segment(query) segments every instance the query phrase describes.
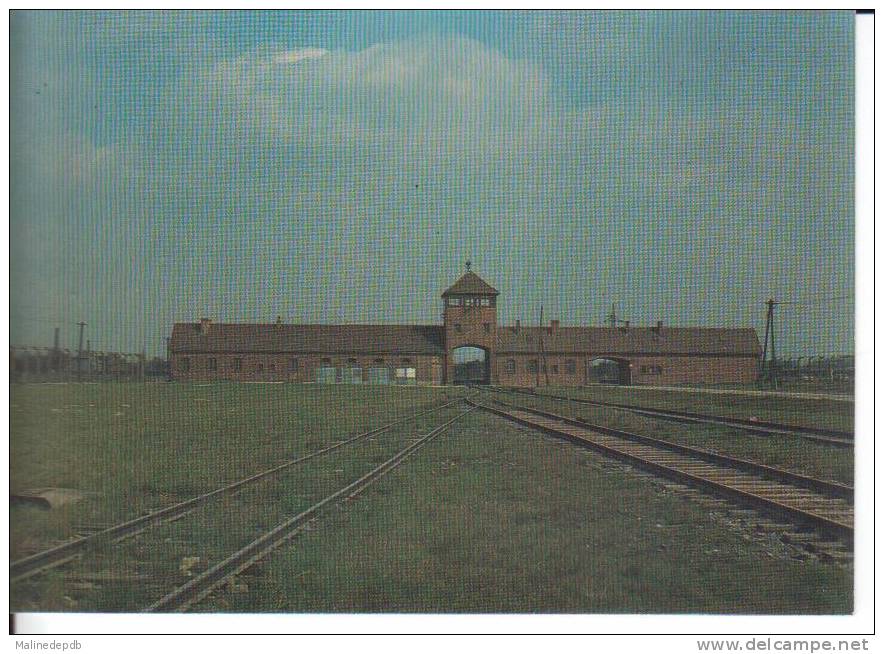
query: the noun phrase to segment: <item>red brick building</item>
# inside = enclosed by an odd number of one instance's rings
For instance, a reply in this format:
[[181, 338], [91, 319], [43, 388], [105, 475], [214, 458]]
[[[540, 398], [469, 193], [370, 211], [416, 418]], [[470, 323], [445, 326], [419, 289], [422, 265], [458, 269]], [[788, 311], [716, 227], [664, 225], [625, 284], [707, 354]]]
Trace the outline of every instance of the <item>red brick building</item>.
[[499, 326], [496, 318], [498, 291], [470, 270], [443, 293], [443, 325], [339, 325], [219, 324], [203, 318], [200, 322], [175, 324], [170, 342], [171, 375], [178, 380], [290, 381], [288, 382], [442, 384], [456, 380], [455, 351], [466, 346], [484, 354], [482, 381], [509, 386], [576, 386], [600, 381], [629, 384], [719, 383], [755, 381], [758, 372], [759, 344], [755, 329], [656, 327], [566, 327], [555, 320], [543, 327]]

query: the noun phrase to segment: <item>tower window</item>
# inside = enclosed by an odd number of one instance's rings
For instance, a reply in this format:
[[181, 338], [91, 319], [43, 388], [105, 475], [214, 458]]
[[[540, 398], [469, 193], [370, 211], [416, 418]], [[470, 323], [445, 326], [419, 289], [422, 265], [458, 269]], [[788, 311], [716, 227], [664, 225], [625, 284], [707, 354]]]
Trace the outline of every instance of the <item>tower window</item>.
[[527, 364], [527, 371], [531, 373], [536, 373], [538, 369], [538, 365], [536, 360], [530, 360]]
[[567, 360], [565, 366], [567, 374], [575, 374], [576, 370], [576, 365], [574, 360]]
[[506, 372], [509, 374], [515, 374], [516, 370], [516, 364], [515, 360], [511, 359], [509, 359], [506, 363]]
[[190, 359], [186, 357], [180, 360], [180, 369], [184, 372], [188, 372], [190, 369]]
[[455, 326], [455, 331], [458, 333], [462, 333], [463, 331], [462, 325], [459, 323], [455, 323], [454, 328]]
[[207, 364], [208, 370], [212, 371], [216, 371], [217, 369], [217, 359], [215, 358], [209, 358]]
[[491, 331], [491, 323], [487, 322], [483, 323], [483, 328], [485, 333], [490, 333]]
[[232, 364], [233, 362], [233, 370], [236, 371], [241, 371], [242, 369], [242, 359], [240, 358], [234, 358]]
[[291, 358], [289, 361], [289, 370], [292, 371], [297, 371], [299, 367], [299, 362], [297, 358]]

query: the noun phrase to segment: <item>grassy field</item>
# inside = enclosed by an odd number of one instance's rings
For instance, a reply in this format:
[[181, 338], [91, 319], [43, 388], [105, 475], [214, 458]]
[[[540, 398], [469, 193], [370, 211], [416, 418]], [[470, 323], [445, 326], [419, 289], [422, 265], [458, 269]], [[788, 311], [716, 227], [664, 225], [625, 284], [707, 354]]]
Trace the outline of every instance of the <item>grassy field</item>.
[[246, 592], [220, 592], [203, 610], [269, 611], [472, 612], [608, 612], [845, 613], [851, 608], [851, 570], [811, 562], [780, 559], [710, 519], [707, 510], [617, 465], [606, 464], [583, 450], [526, 432], [488, 414], [472, 414], [358, 502], [322, 521], [317, 529], [274, 556], [261, 573], [249, 580]]
[[786, 380], [778, 380], [776, 384], [769, 380], [744, 383], [705, 383], [676, 384], [672, 386], [695, 389], [697, 388], [717, 390], [766, 391], [793, 393], [833, 394], [844, 395], [853, 395], [855, 389], [853, 381], [845, 380], [801, 380], [790, 379]]
[[41, 487], [71, 488], [87, 493], [87, 500], [48, 512], [20, 506], [11, 508], [11, 555], [16, 558], [47, 543], [70, 536], [76, 524], [109, 524], [197, 495], [367, 429], [381, 425], [458, 394], [458, 390], [300, 385], [121, 383], [13, 386], [11, 392], [10, 488], [13, 493]]
[[[697, 503], [621, 465], [610, 463], [574, 446], [531, 434], [491, 415], [472, 413], [355, 501], [328, 510], [311, 529], [208, 600], [199, 611], [632, 612], [841, 613], [851, 611], [852, 568], [790, 558], [789, 553], [753, 541]], [[50, 511], [20, 507], [10, 510], [13, 557], [73, 534], [75, 524], [116, 521], [178, 501], [440, 401], [464, 393], [455, 389], [226, 384], [110, 384], [12, 387], [12, 490], [44, 486], [69, 487], [93, 493], [88, 500]], [[121, 546], [95, 552], [81, 563], [11, 585], [12, 610], [136, 611], [269, 528], [369, 470], [460, 409], [448, 409], [296, 467], [292, 471], [147, 532]]]
[[854, 474], [854, 458], [852, 449], [829, 446], [794, 437], [753, 435], [741, 430], [709, 425], [675, 423], [609, 408], [597, 407], [550, 398], [517, 394], [487, 393], [487, 398], [545, 410], [592, 423], [634, 432], [732, 456], [747, 459], [816, 477], [852, 485]]
[[747, 419], [752, 417], [775, 422], [848, 431], [852, 431], [854, 424], [854, 402], [829, 400], [700, 393], [685, 391], [658, 390], [633, 387], [597, 386], [577, 388], [540, 388], [537, 392], [609, 402], [656, 408], [663, 408]]

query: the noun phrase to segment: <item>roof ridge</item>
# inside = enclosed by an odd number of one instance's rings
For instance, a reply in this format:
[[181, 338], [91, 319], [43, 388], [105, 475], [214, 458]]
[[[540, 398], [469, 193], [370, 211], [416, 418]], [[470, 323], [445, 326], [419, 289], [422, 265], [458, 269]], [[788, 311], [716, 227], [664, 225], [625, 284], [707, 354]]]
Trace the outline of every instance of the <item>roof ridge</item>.
[[473, 271], [469, 270], [442, 293], [442, 297], [446, 297], [453, 294], [470, 294], [499, 295], [499, 292]]

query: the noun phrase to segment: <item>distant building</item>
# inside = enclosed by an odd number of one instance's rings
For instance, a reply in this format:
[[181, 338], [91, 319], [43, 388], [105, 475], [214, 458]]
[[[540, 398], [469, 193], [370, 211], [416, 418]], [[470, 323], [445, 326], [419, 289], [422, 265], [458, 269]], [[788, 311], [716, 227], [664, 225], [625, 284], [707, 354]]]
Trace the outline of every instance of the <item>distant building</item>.
[[660, 323], [653, 327], [561, 327], [557, 319], [542, 327], [498, 326], [496, 310], [498, 291], [469, 270], [443, 293], [443, 325], [314, 325], [213, 323], [210, 319], [174, 325], [170, 343], [171, 374], [174, 379], [354, 383], [445, 384], [457, 381], [456, 370], [475, 370], [476, 364], [455, 366], [455, 351], [462, 347], [479, 348], [484, 354], [482, 382], [511, 386], [528, 387], [537, 385], [576, 386], [597, 382], [628, 384], [722, 383], [752, 382], [757, 378], [760, 347], [755, 329], [665, 327]]

